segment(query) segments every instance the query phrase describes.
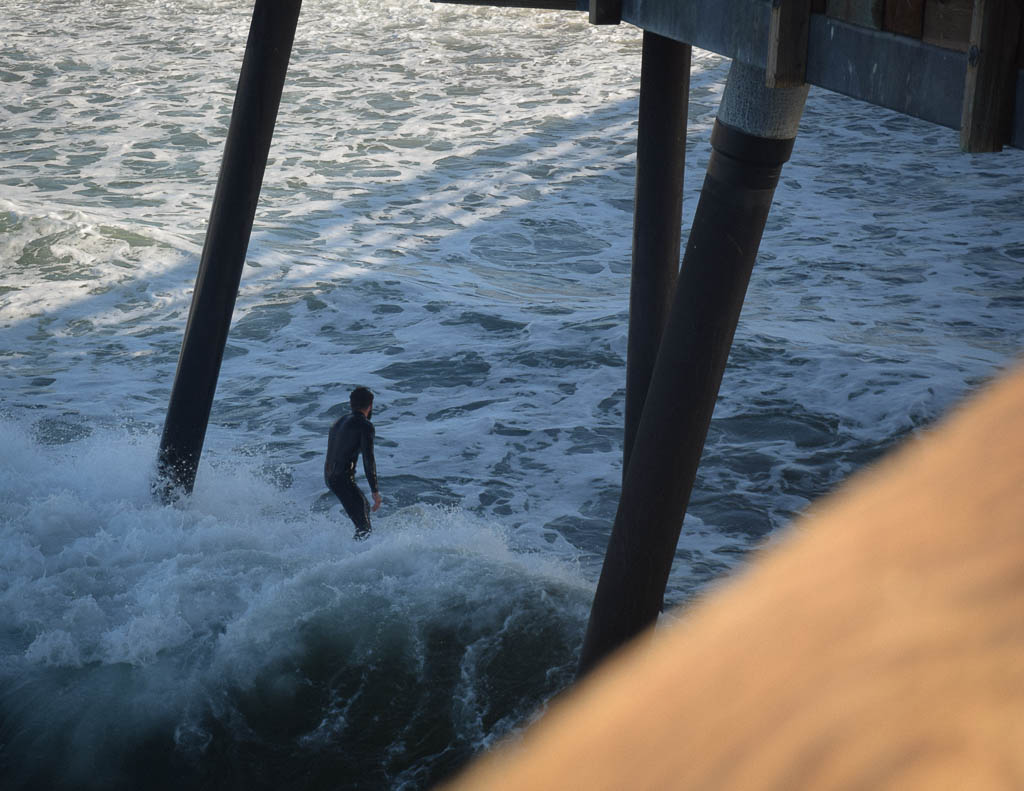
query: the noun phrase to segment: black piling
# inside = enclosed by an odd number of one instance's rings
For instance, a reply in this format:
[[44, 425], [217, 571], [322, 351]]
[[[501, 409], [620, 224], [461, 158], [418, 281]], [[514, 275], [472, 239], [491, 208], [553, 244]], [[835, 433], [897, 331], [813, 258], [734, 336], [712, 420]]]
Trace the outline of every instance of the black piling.
[[595, 597], [581, 655], [579, 674], [583, 675], [606, 656], [657, 620], [679, 535], [745, 293], [782, 166], [790, 156], [807, 88], [766, 89], [763, 71], [734, 61], [712, 136], [712, 151], [670, 312], [625, 477], [622, 494]]
[[158, 461], [159, 478], [153, 487], [166, 501], [178, 492], [191, 493], [199, 462], [270, 147], [302, 0], [256, 0], [211, 214], [160, 445]]
[[690, 46], [645, 30], [643, 40], [638, 126], [636, 179], [626, 384], [623, 477], [626, 470], [650, 381], [658, 348], [668, 315], [679, 267], [683, 183], [691, 53]]

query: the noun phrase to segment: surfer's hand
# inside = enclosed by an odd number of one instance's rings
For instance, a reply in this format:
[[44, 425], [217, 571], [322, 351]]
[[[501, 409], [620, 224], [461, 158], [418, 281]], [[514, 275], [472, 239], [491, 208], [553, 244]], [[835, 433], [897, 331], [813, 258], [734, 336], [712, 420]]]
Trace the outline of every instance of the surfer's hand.
[[382, 498], [379, 492], [373, 492], [373, 498], [374, 502], [370, 512], [376, 512], [380, 507], [382, 502]]

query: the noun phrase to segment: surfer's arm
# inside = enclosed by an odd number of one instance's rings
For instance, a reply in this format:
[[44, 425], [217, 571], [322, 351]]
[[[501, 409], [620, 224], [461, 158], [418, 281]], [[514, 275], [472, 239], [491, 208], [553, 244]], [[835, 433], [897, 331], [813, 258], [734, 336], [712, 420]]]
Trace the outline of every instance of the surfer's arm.
[[335, 476], [337, 469], [336, 454], [337, 456], [337, 438], [334, 426], [329, 430], [328, 444], [324, 467], [324, 479], [329, 488], [331, 479]]
[[375, 497], [375, 501], [379, 498], [378, 487], [378, 480], [377, 476], [374, 452], [374, 446], [375, 430], [371, 424], [362, 432], [362, 443], [361, 452], [363, 457], [364, 471], [366, 478], [371, 490]]

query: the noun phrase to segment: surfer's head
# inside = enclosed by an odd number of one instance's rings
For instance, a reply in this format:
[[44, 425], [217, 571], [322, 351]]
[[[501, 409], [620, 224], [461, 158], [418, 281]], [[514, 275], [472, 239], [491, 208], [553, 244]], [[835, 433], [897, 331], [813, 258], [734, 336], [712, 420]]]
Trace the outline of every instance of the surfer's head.
[[367, 417], [372, 408], [374, 397], [372, 392], [366, 387], [358, 386], [350, 393], [350, 405], [353, 412], [362, 412], [367, 409]]

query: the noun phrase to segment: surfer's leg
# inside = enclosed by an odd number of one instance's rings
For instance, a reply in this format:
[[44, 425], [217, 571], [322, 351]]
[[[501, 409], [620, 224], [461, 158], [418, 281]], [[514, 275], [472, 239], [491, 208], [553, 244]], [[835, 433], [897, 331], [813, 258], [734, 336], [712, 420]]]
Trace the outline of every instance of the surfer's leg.
[[367, 538], [371, 531], [371, 526], [369, 516], [369, 503], [364, 493], [357, 486], [353, 485], [354, 494], [351, 511], [346, 508], [356, 527], [354, 538], [360, 540]]
[[352, 521], [356, 529], [355, 537], [359, 539], [367, 537], [371, 530], [369, 515], [369, 505], [365, 496], [354, 481], [346, 479], [331, 481], [331, 489], [338, 498], [349, 517]]

